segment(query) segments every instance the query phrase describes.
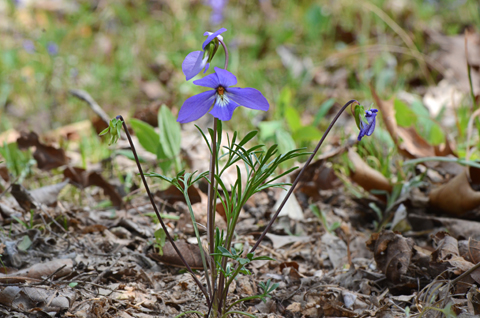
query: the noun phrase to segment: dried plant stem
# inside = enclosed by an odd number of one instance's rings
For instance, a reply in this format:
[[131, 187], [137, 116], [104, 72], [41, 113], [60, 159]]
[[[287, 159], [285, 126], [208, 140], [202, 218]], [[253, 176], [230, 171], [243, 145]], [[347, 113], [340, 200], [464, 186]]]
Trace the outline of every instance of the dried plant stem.
[[154, 201], [153, 196], [150, 191], [140, 164], [137, 153], [130, 135], [127, 128], [125, 121], [121, 115], [120, 115], [115, 118], [122, 121], [123, 127], [124, 129], [137, 165], [142, 181], [144, 185], [152, 206], [159, 221], [168, 239], [179, 256], [182, 262], [187, 269], [190, 273], [193, 279], [205, 296], [209, 307], [211, 302], [209, 296], [207, 292], [201, 283], [195, 275], [193, 271], [189, 265], [186, 261], [170, 235], [166, 226]]
[[306, 169], [309, 165], [315, 156], [323, 142], [336, 122], [340, 116], [348, 106], [354, 103], [359, 103], [355, 100], [350, 100], [340, 109], [324, 133], [322, 137], [313, 152], [304, 165], [302, 169], [293, 183], [281, 204], [272, 218], [268, 224], [255, 244], [250, 251], [250, 253], [253, 253], [267, 234], [274, 222], [283, 208], [296, 187]]

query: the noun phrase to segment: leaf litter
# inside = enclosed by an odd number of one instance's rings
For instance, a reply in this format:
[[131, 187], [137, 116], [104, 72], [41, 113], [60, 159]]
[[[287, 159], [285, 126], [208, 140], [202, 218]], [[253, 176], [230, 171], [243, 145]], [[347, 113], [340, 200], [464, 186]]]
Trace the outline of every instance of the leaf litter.
[[[230, 295], [232, 301], [259, 293], [258, 283], [272, 278], [280, 286], [266, 303], [251, 301], [237, 307], [260, 317], [402, 317], [413, 311], [427, 317], [480, 315], [480, 268], [480, 225], [474, 220], [478, 213], [478, 168], [450, 169], [446, 164], [416, 163], [415, 168], [428, 176], [429, 184], [402, 188], [398, 196], [391, 201], [385, 192], [393, 195], [397, 186], [365, 162], [350, 142], [335, 148], [309, 167], [309, 172], [292, 198], [292, 203], [259, 249], [259, 254], [271, 256], [276, 261], [261, 261], [248, 265], [253, 276], [241, 276], [232, 284]], [[20, 148], [32, 148], [37, 165], [35, 175], [52, 177], [52, 169], [62, 169], [65, 179], [54, 184], [35, 188], [26, 182], [16, 183], [5, 166], [0, 167], [4, 193], [0, 197], [1, 230], [0, 235], [0, 314], [10, 317], [170, 317], [191, 309], [207, 311], [202, 295], [167, 242], [160, 257], [152, 241], [157, 225], [150, 215], [151, 208], [145, 195], [138, 191], [126, 200], [115, 185], [119, 183], [100, 171], [71, 166], [68, 158], [73, 158], [62, 149], [43, 143], [35, 132], [20, 133], [17, 143]], [[383, 101], [372, 88], [372, 94], [383, 117], [383, 123], [398, 150], [405, 158], [420, 159], [433, 156], [459, 156], [448, 137], [439, 145], [433, 145], [413, 127], [397, 125], [393, 100]], [[178, 238], [178, 243], [199, 279], [203, 278], [198, 244], [191, 244], [192, 232], [182, 218], [187, 214], [183, 200], [177, 191], [167, 189], [156, 192], [156, 203], [163, 207], [169, 231]], [[282, 192], [270, 190], [255, 195], [243, 208], [234, 244], [246, 249], [253, 244], [281, 199]], [[432, 39], [441, 45], [445, 51], [439, 58], [446, 66], [454, 69], [463, 89], [467, 87], [461, 39], [431, 34]], [[182, 150], [191, 167], [204, 171], [208, 164], [208, 156], [189, 126], [182, 133]], [[160, 81], [143, 81], [140, 88], [148, 98], [154, 100], [166, 95], [165, 86], [172, 73], [171, 66], [158, 63], [151, 68], [159, 75]], [[309, 58], [299, 59], [290, 48], [282, 46], [276, 50], [287, 69], [296, 77], [311, 70]], [[322, 69], [313, 80], [341, 89], [348, 87], [348, 70], [342, 67], [331, 74]], [[205, 192], [201, 185], [190, 190], [194, 200], [194, 212], [199, 223], [204, 225]], [[337, 175], [329, 164], [345, 153], [352, 163], [347, 178]], [[475, 35], [469, 59], [477, 66], [478, 35]], [[344, 189], [354, 187], [366, 197], [357, 200]], [[155, 117], [148, 122], [155, 123], [158, 104], [152, 104], [153, 112], [135, 117]], [[97, 114], [99, 107], [92, 99], [82, 97]], [[90, 196], [87, 204], [68, 197], [73, 193], [78, 197]], [[309, 206], [313, 202], [321, 211], [322, 221]], [[474, 85], [478, 93], [478, 69], [474, 69]], [[111, 205], [103, 208], [99, 203], [109, 198]], [[384, 226], [372, 228], [373, 219]], [[120, 169], [130, 170], [132, 165], [121, 165]], [[338, 28], [341, 37], [350, 35]], [[72, 185], [82, 191], [76, 195]], [[271, 2], [262, 0], [262, 8]], [[371, 190], [383, 190], [382, 194]]]

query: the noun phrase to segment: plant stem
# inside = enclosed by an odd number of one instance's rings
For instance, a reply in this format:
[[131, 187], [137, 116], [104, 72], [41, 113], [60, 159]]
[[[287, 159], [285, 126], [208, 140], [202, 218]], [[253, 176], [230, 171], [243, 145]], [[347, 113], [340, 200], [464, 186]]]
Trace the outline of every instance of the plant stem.
[[126, 125], [125, 121], [121, 115], [119, 115], [115, 118], [122, 121], [123, 127], [132, 150], [142, 181], [144, 185], [152, 206], [159, 221], [168, 239], [179, 256], [182, 262], [190, 273], [193, 279], [205, 296], [208, 305], [210, 305], [210, 300], [209, 296], [207, 292], [201, 283], [195, 275], [193, 271], [189, 265], [186, 261], [170, 235], [166, 226], [164, 222], [154, 201], [153, 196], [150, 191], [138, 158], [137, 153], [130, 135]]
[[228, 50], [225, 44], [222, 40], [219, 39], [220, 44], [223, 46], [225, 54], [225, 62], [224, 69], [227, 70], [229, 61], [229, 55]]
[[343, 112], [350, 104], [359, 102], [355, 100], [350, 100], [340, 109], [333, 119], [320, 140], [313, 152], [304, 165], [302, 169], [293, 183], [281, 204], [272, 218], [268, 224], [255, 244], [250, 251], [250, 253], [253, 253], [267, 234], [271, 227], [281, 211], [297, 185], [306, 169], [309, 165], [315, 156], [323, 142], [338, 119]]
[[[215, 251], [215, 242], [214, 238], [215, 224], [215, 200], [217, 189], [217, 183], [214, 178], [215, 172], [215, 167], [218, 162], [217, 140], [216, 142], [218, 119], [215, 117], [212, 138], [212, 151], [210, 161], [210, 170], [209, 177], [210, 181], [208, 191], [208, 200], [207, 223], [207, 234], [209, 245], [209, 250], [211, 256]], [[211, 296], [213, 309], [215, 311], [214, 316], [216, 316], [221, 305], [221, 299], [219, 303], [218, 294], [222, 295], [223, 289], [221, 285], [218, 293], [216, 281], [217, 278], [216, 265], [214, 261], [212, 261], [211, 278], [213, 289]], [[223, 48], [225, 53], [225, 60], [224, 69], [227, 70], [229, 61], [229, 55], [227, 47], [223, 41], [219, 39], [219, 41]], [[220, 281], [219, 285], [223, 284], [223, 275], [221, 272], [220, 277]], [[210, 307], [208, 315], [210, 315]]]
[[212, 298], [215, 288], [216, 290], [216, 266], [210, 257], [215, 251], [215, 241], [214, 237], [215, 227], [215, 201], [214, 203], [215, 195], [215, 170], [217, 158], [217, 129], [218, 119], [214, 117], [214, 122], [212, 138], [211, 146], [212, 150], [210, 161], [210, 165], [209, 178], [210, 181], [208, 189], [208, 196], [207, 219], [207, 236], [209, 245], [209, 260], [212, 265], [211, 268], [211, 285], [213, 286], [213, 290], [210, 291]]

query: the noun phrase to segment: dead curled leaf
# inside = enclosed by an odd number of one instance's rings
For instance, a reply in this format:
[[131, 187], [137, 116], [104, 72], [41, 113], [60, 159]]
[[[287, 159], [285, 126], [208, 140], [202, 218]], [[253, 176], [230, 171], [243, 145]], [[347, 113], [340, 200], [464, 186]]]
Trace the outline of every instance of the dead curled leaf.
[[[472, 188], [472, 184], [476, 185], [480, 184], [480, 169], [472, 167], [468, 167], [463, 172], [454, 177], [447, 183], [439, 187], [432, 190], [429, 195], [429, 202], [431, 206], [449, 214], [455, 216], [461, 216], [470, 211], [480, 206], [480, 191], [476, 191]], [[469, 182], [466, 170], [469, 169], [471, 182]]]
[[5, 306], [12, 308], [21, 312], [31, 311], [38, 312], [58, 312], [67, 310], [75, 300], [75, 292], [69, 288], [58, 289], [48, 289], [36, 287], [29, 287], [9, 286], [4, 288], [0, 292], [0, 303]]
[[[180, 201], [186, 203], [185, 198], [182, 192], [173, 185], [164, 190], [160, 190], [155, 192], [155, 196], [156, 196], [164, 200], [168, 203], [172, 205], [176, 202]], [[197, 188], [193, 186], [190, 186], [187, 191], [192, 205], [196, 203], [200, 203], [202, 200], [201, 196]]]
[[72, 272], [73, 266], [73, 261], [70, 259], [56, 259], [43, 263], [39, 263], [35, 264], [28, 268], [20, 270], [5, 276], [0, 274], [0, 277], [6, 277], [10, 276], [19, 277], [25, 277], [35, 279], [42, 279], [50, 276], [54, 274], [53, 278], [59, 278], [68, 275]]
[[413, 240], [410, 238], [407, 239], [400, 234], [395, 233], [391, 231], [383, 230], [382, 232], [373, 234], [367, 242], [367, 246], [374, 254], [374, 258], [380, 270], [386, 275], [387, 279], [395, 284], [398, 284], [402, 282], [402, 278], [407, 272], [412, 256], [412, 252], [414, 244]]
[[436, 147], [430, 144], [422, 137], [418, 133], [413, 127], [406, 128], [398, 126], [395, 117], [394, 101], [393, 99], [386, 101], [380, 99], [373, 87], [370, 88], [375, 101], [378, 106], [384, 122], [388, 131], [399, 151], [403, 155], [408, 158], [418, 158], [442, 155], [454, 155], [451, 146], [447, 139], [445, 147]]
[[35, 152], [34, 150], [33, 156], [37, 162], [38, 168], [47, 171], [68, 164], [68, 159], [63, 149], [45, 145], [40, 142], [38, 136], [35, 132], [25, 133], [27, 132], [22, 132], [20, 137], [17, 140], [18, 147], [21, 149], [25, 149], [31, 147], [35, 147]]
[[[148, 257], [158, 262], [160, 262], [170, 266], [185, 268], [185, 266], [170, 242], [168, 240], [163, 247], [163, 255], [161, 256], [153, 245], [148, 246], [145, 253]], [[176, 241], [175, 244], [180, 251], [183, 256], [185, 260], [192, 269], [203, 270], [203, 265], [200, 252], [198, 245], [194, 245], [183, 241]]]
[[378, 171], [372, 168], [366, 163], [362, 159], [357, 153], [356, 151], [351, 148], [348, 151], [348, 157], [353, 166], [351, 173], [351, 179], [358, 184], [368, 191], [375, 189], [376, 190], [384, 190], [388, 192], [392, 192], [392, 186], [389, 182], [387, 178]]
[[109, 196], [113, 206], [117, 207], [121, 207], [123, 205], [123, 201], [120, 195], [113, 186], [102, 177], [98, 172], [92, 171], [88, 171], [82, 168], [76, 167], [72, 167], [68, 166], [64, 171], [64, 177], [70, 179], [70, 183], [79, 188], [82, 189], [93, 185], [102, 188], [107, 196]]
[[470, 269], [474, 264], [466, 260], [462, 257], [460, 255], [458, 247], [458, 241], [447, 233], [445, 232], [438, 232], [432, 237], [435, 243], [436, 247], [435, 251], [431, 255], [430, 269], [435, 275], [439, 275], [446, 270], [448, 270], [454, 274], [459, 275]]

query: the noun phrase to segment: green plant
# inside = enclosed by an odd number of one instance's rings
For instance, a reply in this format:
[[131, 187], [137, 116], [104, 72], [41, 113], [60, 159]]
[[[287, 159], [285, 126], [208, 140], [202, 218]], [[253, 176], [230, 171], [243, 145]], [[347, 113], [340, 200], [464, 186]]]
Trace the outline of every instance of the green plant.
[[332, 224], [329, 224], [326, 218], [326, 216], [324, 212], [319, 209], [317, 205], [311, 204], [309, 207], [311, 210], [317, 217], [320, 221], [323, 226], [328, 233], [333, 234], [335, 230], [339, 227], [340, 227], [341, 223], [337, 221]]
[[[198, 279], [171, 237], [150, 191], [135, 148], [123, 117], [118, 115], [111, 123], [110, 128], [101, 133], [108, 134], [111, 140], [115, 140], [120, 133], [118, 127], [121, 122], [132, 150], [143, 183], [162, 229], [156, 232], [156, 245], [161, 247], [167, 238], [197, 285], [204, 295], [209, 309], [205, 316], [225, 317], [232, 313], [253, 316], [244, 312], [231, 310], [237, 303], [250, 299], [258, 298], [264, 300], [279, 286], [268, 281], [260, 285], [263, 293], [227, 305], [228, 289], [239, 274], [250, 275], [247, 265], [254, 261], [272, 259], [267, 256], [255, 256], [255, 251], [265, 237], [301, 178], [307, 167], [311, 162], [339, 117], [347, 107], [355, 105], [355, 117], [360, 124], [359, 140], [364, 136], [370, 136], [374, 130], [377, 110], [366, 110], [355, 100], [350, 100], [337, 113], [326, 130], [312, 153], [305, 152], [303, 148], [290, 150], [282, 154], [278, 154], [278, 145], [268, 147], [251, 143], [258, 131], [250, 131], [242, 139], [236, 131], [227, 135], [227, 145], [222, 148], [223, 128], [222, 120], [230, 120], [235, 109], [241, 105], [255, 110], [268, 110], [269, 103], [260, 91], [252, 88], [231, 87], [237, 84], [237, 78], [227, 70], [229, 58], [228, 50], [220, 34], [227, 30], [221, 29], [214, 33], [204, 33], [208, 37], [202, 47], [203, 51], [197, 51], [189, 53], [182, 64], [182, 69], [187, 79], [195, 76], [203, 69], [216, 53], [219, 46], [223, 46], [225, 55], [225, 69], [216, 68], [214, 73], [194, 82], [194, 84], [211, 89], [187, 99], [180, 110], [177, 121], [184, 123], [198, 119], [209, 111], [215, 117], [213, 127], [206, 132], [197, 127], [206, 143], [210, 153], [210, 164], [209, 171], [200, 173], [178, 172], [173, 178], [153, 171], [146, 176], [155, 177], [174, 185], [183, 195], [188, 208], [200, 252], [206, 279], [206, 288]], [[259, 238], [249, 252], [244, 252], [232, 245], [236, 227], [242, 207], [252, 195], [272, 187], [281, 188], [291, 186], [282, 202]], [[208, 182], [207, 229], [208, 252], [203, 249], [197, 224], [187, 189], [203, 178]], [[290, 160], [310, 154], [304, 166], [293, 183], [281, 182], [281, 178], [294, 171], [296, 167], [277, 172], [278, 168]], [[140, 139], [146, 140], [144, 147], [149, 147], [149, 151], [158, 153], [158, 147], [165, 147], [158, 144], [158, 135], [151, 129], [142, 124], [141, 129], [136, 132]], [[215, 224], [215, 203], [218, 198], [221, 202], [225, 211], [227, 228], [224, 234]], [[222, 176], [229, 167], [236, 170], [236, 180], [227, 187]], [[171, 130], [167, 131], [160, 129], [160, 135], [165, 134], [172, 134]], [[292, 125], [299, 124], [292, 121]]]
[[171, 112], [164, 104], [160, 108], [158, 113], [159, 133], [155, 132], [154, 128], [146, 123], [136, 119], [131, 119], [131, 124], [141, 145], [149, 152], [157, 156], [158, 164], [164, 173], [168, 171], [173, 163], [177, 172], [181, 170], [181, 162], [179, 157], [181, 140], [180, 126]]

